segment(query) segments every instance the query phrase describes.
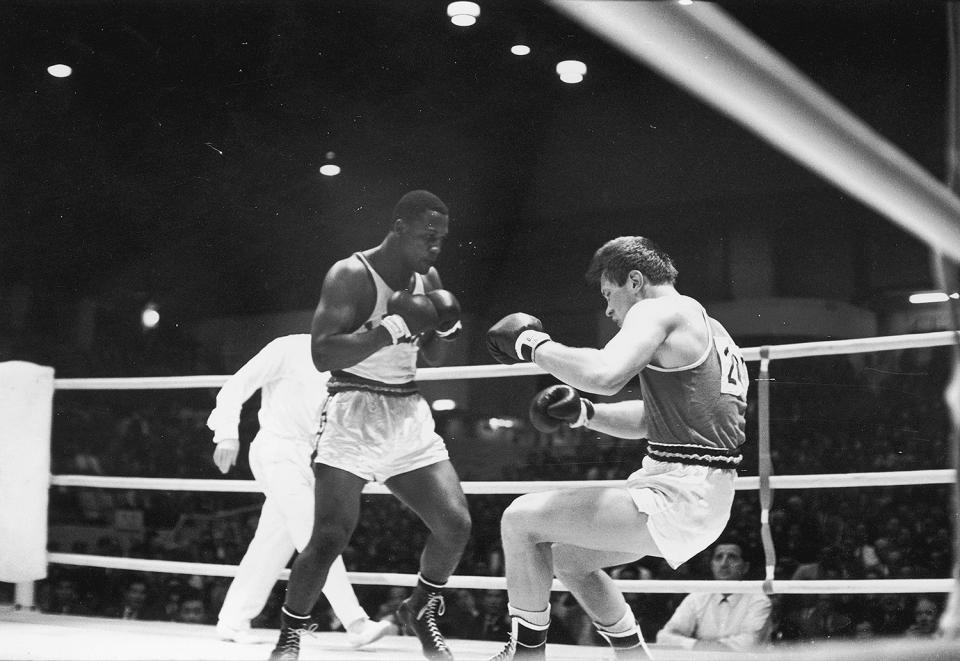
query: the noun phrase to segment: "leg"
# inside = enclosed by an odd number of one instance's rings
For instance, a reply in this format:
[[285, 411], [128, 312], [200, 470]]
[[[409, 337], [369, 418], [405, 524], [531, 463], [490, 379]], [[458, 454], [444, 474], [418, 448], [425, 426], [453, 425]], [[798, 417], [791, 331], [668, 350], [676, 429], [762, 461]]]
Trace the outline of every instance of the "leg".
[[359, 515], [360, 496], [366, 480], [348, 472], [318, 463], [315, 467], [315, 493], [313, 529], [308, 543], [294, 561], [288, 586], [285, 607], [289, 612], [302, 615], [309, 614], [320, 595], [331, 566], [346, 546], [356, 526]]
[[452, 660], [452, 655], [438, 627], [437, 618], [444, 608], [440, 590], [456, 567], [469, 537], [471, 523], [466, 501], [455, 471], [449, 461], [444, 460], [434, 464], [392, 477], [386, 481], [387, 486], [424, 521], [430, 532], [421, 556], [419, 580], [413, 594], [403, 602], [397, 612], [398, 619], [420, 639], [424, 654], [429, 659]]
[[251, 619], [261, 611], [278, 577], [292, 555], [295, 547], [302, 548], [308, 539], [313, 519], [314, 478], [309, 461], [310, 451], [309, 446], [278, 439], [259, 433], [249, 449], [250, 466], [256, 480], [266, 496], [255, 535], [240, 564], [226, 596], [218, 618], [223, 637], [231, 637], [233, 632], [243, 632], [249, 628]]
[[603, 568], [632, 562], [643, 556], [632, 553], [598, 551], [565, 544], [555, 544], [552, 549], [556, 574], [584, 608], [600, 634], [613, 647], [615, 659], [645, 660], [651, 657], [633, 612], [620, 591], [616, 587], [613, 581]]
[[249, 629], [251, 620], [262, 610], [271, 591], [294, 551], [294, 545], [277, 505], [269, 497], [265, 500], [255, 535], [241, 561], [229, 588], [218, 616], [218, 631], [222, 637], [232, 638]]
[[[635, 647], [645, 652], [636, 623], [624, 599], [608, 577], [595, 574], [599, 569], [659, 552], [647, 529], [647, 516], [639, 512], [626, 489], [606, 488], [588, 488], [530, 494], [517, 498], [505, 512], [501, 524], [512, 625], [511, 640], [495, 660], [523, 659], [543, 660], [549, 622], [549, 598], [555, 566], [572, 593], [579, 598], [592, 589], [598, 593], [588, 595], [586, 608], [620, 659], [621, 651], [632, 655]], [[598, 621], [602, 617], [611, 617], [609, 626]]]
[[[254, 549], [254, 544], [265, 529], [277, 532], [276, 548], [268, 548], [266, 543], [260, 544], [259, 554], [266, 563], [267, 555], [277, 549], [282, 539], [287, 551], [273, 558], [273, 562], [283, 561], [273, 573], [273, 581], [286, 564], [295, 549], [302, 552], [306, 547], [313, 532], [315, 488], [315, 479], [310, 462], [310, 448], [284, 441], [278, 443], [266, 438], [252, 444], [250, 454], [252, 471], [267, 495], [257, 532], [248, 554]], [[342, 559], [338, 556], [331, 565], [322, 591], [327, 598], [335, 614], [346, 627], [356, 622], [365, 622], [367, 618], [349, 582]], [[270, 582], [262, 596], [265, 601], [274, 582]], [[243, 562], [231, 590], [241, 576], [243, 567]]]
[[444, 461], [395, 476], [386, 481], [386, 485], [398, 498], [418, 515], [430, 531], [421, 555], [420, 569], [421, 575], [438, 584], [444, 584], [458, 564], [470, 535], [471, 523], [467, 502], [455, 470], [449, 461]]
[[349, 629], [350, 625], [358, 621], [363, 621], [367, 620], [367, 614], [360, 605], [352, 586], [349, 581], [344, 563], [341, 556], [337, 556], [329, 568], [322, 592], [329, 602], [333, 611], [344, 627]]
[[333, 611], [346, 630], [349, 644], [353, 647], [361, 647], [374, 642], [385, 635], [394, 626], [388, 621], [372, 621], [360, 605], [352, 586], [349, 581], [345, 565], [341, 556], [337, 556], [330, 567], [322, 591], [329, 601]]
[[[557, 543], [610, 552], [618, 552], [638, 557], [661, 554], [646, 528], [647, 515], [639, 512], [626, 489], [605, 487], [576, 489], [527, 494], [516, 499], [504, 513], [501, 526], [510, 605], [528, 611], [542, 611], [548, 606], [554, 566], [552, 544]], [[595, 608], [603, 609], [601, 604], [591, 604]]]
[[565, 544], [555, 544], [552, 549], [555, 573], [582, 606], [593, 622], [603, 625], [613, 625], [621, 619], [629, 607], [621, 592], [617, 588], [613, 581], [603, 568], [629, 563], [637, 560], [644, 556], [632, 553], [599, 551]]

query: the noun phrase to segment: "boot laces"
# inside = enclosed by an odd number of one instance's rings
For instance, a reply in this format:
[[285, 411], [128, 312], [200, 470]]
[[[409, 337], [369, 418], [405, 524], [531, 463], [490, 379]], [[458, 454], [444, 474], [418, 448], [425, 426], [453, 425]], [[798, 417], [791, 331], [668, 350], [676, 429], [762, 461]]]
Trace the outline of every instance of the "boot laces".
[[285, 632], [284, 638], [279, 647], [283, 653], [299, 653], [301, 637], [304, 634], [314, 636], [318, 628], [318, 623], [312, 623], [308, 626], [303, 626], [295, 628], [288, 628]]
[[511, 639], [499, 653], [493, 657], [492, 657], [487, 661], [513, 661], [516, 649], [516, 642], [511, 636]]
[[428, 599], [424, 606], [418, 611], [416, 619], [424, 622], [435, 647], [439, 650], [447, 650], [449, 649], [442, 634], [439, 629], [437, 621], [437, 616], [443, 616], [445, 612], [445, 602], [443, 596], [439, 594], [433, 594]]

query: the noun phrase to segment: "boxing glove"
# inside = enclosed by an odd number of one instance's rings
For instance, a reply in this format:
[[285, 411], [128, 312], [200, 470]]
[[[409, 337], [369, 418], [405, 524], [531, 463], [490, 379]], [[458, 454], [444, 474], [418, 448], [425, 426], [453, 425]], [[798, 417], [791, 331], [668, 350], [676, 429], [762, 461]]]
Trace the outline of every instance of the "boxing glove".
[[497, 361], [508, 365], [523, 361], [532, 361], [535, 350], [542, 344], [551, 340], [550, 336], [544, 332], [541, 321], [535, 317], [524, 313], [514, 313], [501, 319], [488, 330], [487, 337], [487, 349]]
[[460, 320], [460, 306], [458, 301], [451, 291], [441, 289], [429, 291], [426, 295], [433, 304], [437, 313], [438, 321], [436, 326], [435, 335], [442, 340], [452, 341], [459, 335], [462, 328]]
[[553, 385], [543, 390], [534, 397], [530, 404], [529, 417], [534, 427], [540, 432], [549, 433], [556, 432], [565, 421], [572, 427], [582, 426], [585, 422], [593, 417], [594, 409], [592, 402], [579, 396], [578, 392], [569, 385]]
[[403, 341], [408, 341], [420, 333], [434, 329], [438, 321], [437, 311], [430, 299], [424, 295], [415, 295], [405, 291], [396, 291], [389, 297], [387, 305], [387, 315], [381, 319], [381, 325], [387, 329], [390, 334], [393, 344]]

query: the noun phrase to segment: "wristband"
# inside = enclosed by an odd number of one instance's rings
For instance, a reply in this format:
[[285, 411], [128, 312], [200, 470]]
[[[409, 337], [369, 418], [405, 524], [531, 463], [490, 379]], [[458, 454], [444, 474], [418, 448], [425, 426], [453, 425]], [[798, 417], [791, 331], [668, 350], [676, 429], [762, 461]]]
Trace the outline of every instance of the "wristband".
[[396, 314], [393, 314], [382, 317], [380, 325], [387, 329], [391, 337], [392, 344], [397, 344], [400, 340], [411, 336], [408, 326], [402, 317]]
[[533, 361], [536, 349], [542, 344], [552, 339], [549, 335], [541, 331], [531, 330], [524, 330], [517, 338], [515, 345], [515, 351], [518, 358], [522, 360]]
[[587, 421], [593, 418], [595, 411], [593, 404], [590, 400], [581, 397], [580, 400], [581, 405], [580, 414], [576, 421], [569, 424], [570, 428], [582, 427], [586, 425]]
[[461, 331], [462, 327], [461, 321], [457, 320], [455, 324], [445, 331], [437, 330], [434, 331], [435, 335], [440, 339], [444, 340], [449, 339], [453, 339], [453, 337]]

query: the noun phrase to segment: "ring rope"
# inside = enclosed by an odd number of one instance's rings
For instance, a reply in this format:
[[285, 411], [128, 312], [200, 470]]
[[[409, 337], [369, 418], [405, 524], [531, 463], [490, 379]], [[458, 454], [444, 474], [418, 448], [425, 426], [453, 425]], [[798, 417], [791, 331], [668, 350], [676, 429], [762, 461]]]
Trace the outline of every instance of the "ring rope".
[[[929, 469], [923, 470], [834, 474], [788, 475], [770, 475], [770, 488], [789, 489], [810, 489], [840, 487], [870, 487], [951, 484], [957, 479], [955, 469]], [[51, 476], [51, 485], [70, 487], [175, 491], [258, 493], [262, 492], [254, 480], [123, 477], [67, 474]], [[625, 487], [626, 480], [573, 481], [466, 481], [461, 483], [464, 493], [477, 495], [522, 494], [560, 489], [602, 487]], [[759, 490], [760, 476], [737, 477], [735, 485], [737, 491]], [[381, 484], [368, 483], [363, 490], [363, 494], [390, 494], [389, 489]]]
[[[765, 585], [768, 581], [665, 580], [614, 580], [615, 584], [624, 592], [639, 593], [707, 593], [850, 594], [950, 592], [954, 581], [946, 579], [821, 580], [790, 580], [770, 581], [769, 590]], [[231, 577], [236, 574], [238, 567], [234, 565], [157, 560], [96, 555], [63, 553], [48, 553], [48, 562], [57, 564], [192, 575]], [[418, 580], [415, 574], [372, 572], [347, 572], [351, 583], [366, 585], [401, 586], [414, 586]], [[453, 575], [449, 579], [445, 587], [463, 589], [506, 589], [505, 577]], [[551, 590], [561, 592], [568, 590], [559, 579], [554, 579]], [[289, 568], [277, 575], [280, 580], [289, 580]]]
[[[956, 335], [951, 331], [937, 332], [831, 341], [775, 345], [769, 347], [771, 360], [857, 353], [943, 346], [953, 344]], [[222, 386], [228, 375], [203, 375], [195, 376], [151, 377], [54, 378], [54, 386], [56, 390], [149, 389], [170, 389], [215, 388]], [[531, 363], [519, 363], [514, 365], [491, 364], [487, 365], [421, 368], [416, 371], [416, 381], [433, 381], [542, 375], [548, 372]], [[745, 361], [760, 361], [760, 347], [741, 349]]]
[[[767, 554], [766, 578], [762, 581], [616, 580], [616, 585], [625, 592], [659, 593], [712, 592], [786, 594], [852, 594], [952, 592], [957, 584], [954, 579], [814, 580], [805, 581], [773, 580], [773, 566]], [[956, 483], [956, 471], [952, 469], [818, 475], [772, 475], [772, 467], [761, 459], [760, 475], [738, 478], [736, 490], [760, 490], [762, 499], [761, 536], [765, 525], [769, 533], [769, 498], [772, 488], [790, 489], [836, 487], [864, 487]], [[953, 345], [956, 336], [952, 331], [847, 340], [777, 345], [742, 349], [744, 359], [750, 361], [762, 360], [760, 390], [769, 389], [769, 375], [765, 368], [771, 360]], [[51, 475], [50, 485], [81, 487], [164, 490], [260, 492], [254, 480], [212, 480], [71, 475]], [[237, 566], [81, 554], [47, 553], [48, 563], [186, 574], [234, 576]], [[65, 390], [214, 388], [221, 386], [229, 377], [218, 375], [179, 377], [54, 379], [54, 389]], [[537, 375], [547, 373], [530, 362], [510, 366], [494, 365], [424, 368], [417, 371], [417, 380], [424, 381]], [[582, 487], [625, 486], [625, 480], [606, 481], [555, 481], [463, 482], [463, 489], [466, 494], [517, 494], [561, 488]], [[413, 586], [417, 580], [415, 575], [366, 572], [350, 572], [350, 580], [356, 584]], [[505, 577], [452, 576], [447, 584], [453, 588], [478, 589], [506, 589]], [[376, 494], [390, 493], [382, 484], [367, 484], [363, 493]], [[551, 589], [557, 591], [567, 590], [556, 578]], [[772, 553], [772, 546], [764, 539], [765, 554]], [[769, 395], [761, 396], [761, 414]], [[769, 444], [769, 429], [761, 434]], [[286, 569], [278, 578], [285, 579], [290, 575]]]

